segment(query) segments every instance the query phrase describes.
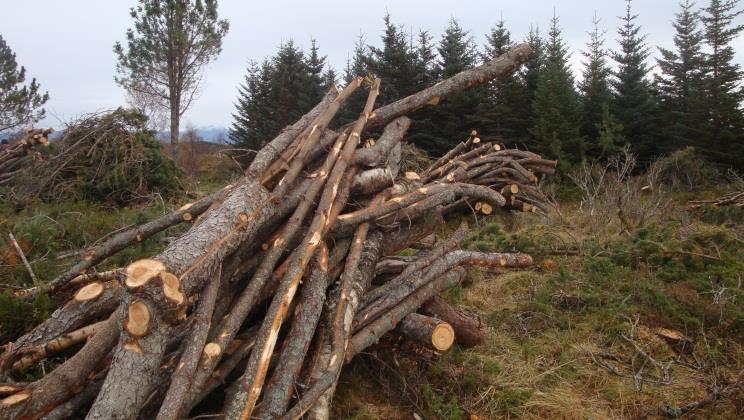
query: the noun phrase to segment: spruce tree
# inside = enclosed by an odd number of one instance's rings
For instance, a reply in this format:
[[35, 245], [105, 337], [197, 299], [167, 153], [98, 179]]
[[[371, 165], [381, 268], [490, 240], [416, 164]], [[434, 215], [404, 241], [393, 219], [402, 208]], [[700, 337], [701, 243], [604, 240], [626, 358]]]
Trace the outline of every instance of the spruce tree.
[[470, 35], [468, 31], [463, 30], [456, 19], [451, 18], [448, 26], [443, 34], [437, 50], [439, 54], [440, 58], [438, 62], [439, 75], [442, 80], [451, 77], [460, 72], [474, 67], [477, 61], [477, 49], [473, 39]]
[[531, 131], [536, 141], [536, 148], [549, 157], [559, 159], [564, 167], [573, 163], [582, 161], [585, 157], [583, 140], [580, 135], [581, 116], [578, 97], [574, 87], [574, 80], [568, 63], [569, 53], [563, 39], [558, 17], [554, 16], [551, 21], [551, 25], [546, 45], [544, 69], [540, 75], [535, 101], [533, 105], [536, 121]]
[[[428, 110], [431, 120], [436, 122], [434, 129], [423, 136], [410, 137], [416, 144], [430, 154], [438, 156], [443, 154], [465, 138], [477, 123], [477, 109], [482, 96], [482, 89], [476, 88], [452, 96], [437, 106]], [[439, 80], [446, 79], [460, 72], [475, 66], [477, 62], [477, 49], [473, 40], [469, 33], [461, 28], [458, 22], [453, 17], [441, 38], [437, 48], [439, 56], [435, 70]]]
[[[280, 127], [273, 123], [277, 113], [272, 100], [272, 88], [273, 68], [270, 60], [266, 59], [260, 64], [253, 62], [249, 64], [244, 81], [239, 87], [235, 113], [233, 113], [233, 121], [229, 134], [230, 142], [240, 148], [256, 151], [264, 145]], [[248, 160], [252, 159], [251, 153]]]
[[428, 87], [434, 84], [436, 79], [436, 52], [432, 43], [433, 38], [428, 31], [420, 31], [418, 35], [418, 42], [415, 48], [414, 65], [414, 91], [419, 91]]
[[[361, 76], [365, 77], [370, 75], [370, 70], [368, 66], [371, 60], [369, 52], [370, 48], [367, 44], [364, 35], [360, 34], [355, 41], [353, 56], [347, 60], [347, 64], [344, 70], [344, 84], [350, 83], [354, 77]], [[345, 103], [334, 122], [333, 126], [339, 126], [356, 120], [364, 106], [368, 94], [362, 89], [357, 89]]]
[[231, 142], [242, 148], [256, 150], [277, 135], [281, 129], [297, 120], [314, 106], [322, 97], [328, 76], [322, 73], [325, 58], [320, 56], [316, 43], [312, 43], [313, 48], [307, 58], [304, 52], [291, 40], [280, 45], [276, 54], [259, 65], [254, 63], [249, 66], [244, 82], [240, 87], [230, 134]]
[[660, 73], [655, 76], [655, 89], [658, 95], [660, 118], [664, 123], [662, 127], [663, 140], [662, 145], [663, 151], [667, 152], [690, 145], [704, 146], [707, 134], [706, 119], [704, 104], [704, 55], [701, 50], [703, 37], [698, 27], [699, 15], [693, 9], [695, 5], [691, 0], [685, 0], [673, 23], [676, 33], [674, 39], [675, 51], [659, 47], [660, 57], [657, 61]]
[[315, 103], [319, 102], [329, 87], [328, 80], [328, 76], [325, 71], [325, 65], [327, 57], [320, 55], [319, 48], [315, 39], [311, 39], [311, 48], [306, 60], [306, 64], [308, 71], [308, 80], [309, 84], [307, 88], [308, 92], [308, 98], [310, 102]]
[[532, 57], [524, 64], [520, 73], [520, 77], [525, 90], [525, 96], [521, 108], [518, 112], [527, 128], [520, 137], [522, 138], [525, 146], [530, 147], [534, 146], [535, 141], [531, 133], [531, 128], [535, 126], [536, 120], [535, 113], [532, 104], [534, 104], [537, 96], [537, 87], [540, 77], [545, 65], [545, 41], [540, 34], [540, 29], [535, 26], [531, 26], [526, 41], [532, 50]]
[[[529, 104], [529, 98], [524, 84], [517, 73], [513, 73], [488, 83], [485, 88], [485, 94], [479, 108], [480, 129], [485, 137], [495, 137], [498, 141], [523, 143], [525, 135], [529, 126], [523, 111]], [[487, 36], [487, 40], [482, 57], [483, 61], [490, 61], [506, 53], [514, 44], [511, 39], [511, 35], [502, 18], [491, 30]]]
[[[437, 55], [432, 42], [432, 36], [426, 31], [420, 31], [418, 35], [418, 41], [414, 48], [415, 53], [414, 72], [415, 87], [413, 91], [419, 91], [435, 84], [437, 80]], [[408, 142], [419, 145], [433, 144], [436, 140], [439, 123], [437, 119], [438, 113], [437, 107], [427, 107], [411, 115], [412, 119], [412, 124], [407, 134], [406, 139]]]
[[0, 132], [12, 129], [24, 124], [32, 124], [44, 117], [45, 113], [42, 107], [49, 97], [48, 93], [41, 93], [39, 85], [35, 79], [31, 80], [30, 84], [24, 85], [26, 77], [26, 71], [24, 67], [18, 68], [15, 54], [0, 35]]
[[599, 27], [600, 19], [595, 15], [593, 21], [593, 30], [589, 33], [590, 39], [586, 46], [587, 50], [582, 53], [585, 58], [583, 65], [582, 79], [578, 86], [580, 94], [582, 122], [580, 132], [586, 143], [588, 157], [596, 158], [612, 151], [606, 148], [614, 146], [606, 142], [600, 142], [602, 128], [609, 127], [613, 122], [609, 110], [609, 106], [612, 95], [610, 88], [609, 81], [611, 70], [607, 62], [607, 53], [604, 47], [604, 33]]
[[631, 144], [641, 161], [649, 161], [660, 152], [656, 141], [655, 106], [648, 77], [650, 70], [646, 62], [649, 52], [645, 43], [645, 36], [640, 34], [641, 29], [636, 23], [637, 15], [632, 14], [631, 0], [627, 0], [626, 12], [625, 16], [620, 17], [622, 24], [618, 30], [620, 50], [612, 55], [617, 64], [617, 70], [612, 84], [615, 90], [611, 110], [624, 129], [625, 138]]
[[367, 65], [369, 72], [383, 80], [378, 101], [382, 105], [396, 100], [415, 92], [416, 84], [415, 66], [416, 62], [415, 54], [411, 48], [405, 32], [401, 27], [393, 23], [390, 15], [386, 14], [384, 18], [385, 30], [381, 38], [382, 44], [381, 49], [370, 45], [369, 49], [370, 53], [367, 57]]
[[734, 50], [732, 43], [744, 29], [744, 25], [736, 23], [735, 19], [742, 15], [744, 10], [738, 10], [738, 0], [711, 0], [702, 17], [705, 28], [705, 41], [711, 51], [706, 61], [707, 74], [705, 88], [709, 115], [711, 139], [706, 150], [713, 159], [722, 163], [735, 166], [740, 169], [744, 167], [744, 117], [741, 106], [744, 99], [744, 89], [741, 85], [743, 76], [740, 66], [733, 62]]

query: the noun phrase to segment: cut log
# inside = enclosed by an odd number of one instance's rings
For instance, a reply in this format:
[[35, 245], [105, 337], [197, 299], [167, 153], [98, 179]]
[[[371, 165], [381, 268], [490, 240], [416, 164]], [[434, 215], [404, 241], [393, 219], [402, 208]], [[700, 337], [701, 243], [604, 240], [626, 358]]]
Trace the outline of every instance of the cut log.
[[397, 330], [408, 339], [434, 350], [441, 352], [449, 350], [455, 341], [455, 331], [451, 325], [439, 319], [414, 313], [410, 313], [397, 325]]
[[482, 344], [485, 337], [485, 325], [477, 318], [471, 317], [460, 310], [452, 306], [439, 296], [436, 296], [424, 303], [420, 310], [422, 314], [439, 319], [451, 325], [455, 332], [455, 339], [457, 344], [464, 348], [470, 348]]

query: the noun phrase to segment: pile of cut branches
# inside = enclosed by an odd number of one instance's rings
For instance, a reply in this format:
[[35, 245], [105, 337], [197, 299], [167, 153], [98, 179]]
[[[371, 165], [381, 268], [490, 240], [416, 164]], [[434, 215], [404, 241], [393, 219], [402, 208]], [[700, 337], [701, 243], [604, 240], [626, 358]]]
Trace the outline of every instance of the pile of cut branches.
[[690, 201], [693, 209], [700, 208], [706, 205], [709, 205], [717, 207], [729, 206], [744, 207], [744, 191], [733, 191], [715, 199], [709, 200], [702, 200]]
[[36, 149], [40, 146], [47, 146], [49, 143], [48, 137], [52, 130], [50, 129], [39, 129], [29, 128], [21, 139], [12, 144], [4, 145], [0, 145], [0, 186], [9, 184], [27, 167], [29, 163], [40, 160], [41, 155]]
[[[68, 272], [24, 294], [32, 296], [44, 293], [72, 297], [46, 321], [7, 346], [0, 367], [7, 376], [60, 352], [69, 357], [34, 383], [1, 384], [0, 418], [65, 418], [83, 412], [91, 419], [132, 418], [185, 419], [191, 412], [233, 418], [327, 418], [340, 371], [346, 362], [394, 328], [413, 342], [444, 352], [455, 340], [466, 346], [482, 341], [482, 325], [436, 297], [441, 291], [459, 284], [466, 275], [465, 266], [528, 267], [532, 257], [522, 254], [468, 252], [456, 249], [467, 233], [467, 224], [439, 242], [424, 241], [426, 251], [411, 259], [387, 258], [421, 242], [443, 224], [442, 213], [462, 198], [494, 209], [519, 206], [499, 192], [505, 188], [513, 196], [544, 174], [556, 164], [531, 155], [467, 141], [423, 173], [399, 174], [401, 141], [410, 124], [406, 114], [514, 70], [531, 56], [530, 48], [522, 44], [501, 57], [396, 102], [374, 109], [381, 80], [367, 81], [370, 93], [358, 120], [333, 132], [327, 127], [346, 99], [366, 81], [358, 77], [342, 90], [332, 89], [315, 108], [259, 151], [243, 178], [213, 195], [129, 231], [120, 232], [85, 253], [83, 259]], [[167, 227], [180, 222], [194, 223], [190, 230], [170, 243], [163, 252], [120, 269], [96, 274], [92, 269], [107, 257]], [[363, 131], [385, 128], [377, 141], [359, 142]]]
[[59, 140], [53, 142], [37, 161], [24, 165], [12, 183], [14, 195], [21, 200], [38, 198], [48, 201], [69, 200], [110, 201], [121, 203], [148, 196], [156, 193], [167, 196], [179, 190], [177, 178], [178, 171], [175, 165], [163, 152], [153, 133], [145, 128], [145, 117], [134, 111], [118, 109], [112, 112], [85, 117], [68, 126], [63, 132]]

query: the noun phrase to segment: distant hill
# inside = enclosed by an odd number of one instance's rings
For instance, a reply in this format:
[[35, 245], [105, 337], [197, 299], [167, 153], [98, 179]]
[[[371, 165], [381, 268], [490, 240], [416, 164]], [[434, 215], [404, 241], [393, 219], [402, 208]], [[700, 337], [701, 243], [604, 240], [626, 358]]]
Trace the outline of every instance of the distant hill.
[[[202, 127], [197, 127], [196, 132], [204, 141], [212, 143], [225, 143], [229, 141], [229, 131], [227, 128], [220, 126], [206, 126]], [[165, 131], [163, 132], [158, 132], [157, 137], [162, 140], [166, 140], [170, 138], [170, 131]], [[185, 132], [183, 129], [180, 136], [184, 136]]]
[[[226, 144], [229, 140], [229, 131], [227, 128], [220, 126], [205, 126], [196, 128], [197, 133], [205, 142]], [[169, 131], [157, 132], [157, 138], [163, 141], [167, 141], [171, 135]], [[0, 140], [10, 138], [16, 131], [10, 131], [0, 132]], [[54, 140], [58, 139], [62, 132], [62, 130], [58, 131], [54, 131], [50, 136], [50, 140], [54, 141]], [[186, 133], [182, 130], [181, 134], [182, 136]]]

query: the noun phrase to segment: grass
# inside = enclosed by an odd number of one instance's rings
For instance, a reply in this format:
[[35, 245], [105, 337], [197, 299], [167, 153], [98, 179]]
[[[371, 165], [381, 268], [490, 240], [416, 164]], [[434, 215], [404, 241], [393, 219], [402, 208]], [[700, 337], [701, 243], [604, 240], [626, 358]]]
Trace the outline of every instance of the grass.
[[[473, 349], [454, 348], [440, 356], [420, 351], [390, 335], [351, 363], [343, 373], [334, 406], [337, 419], [410, 419], [414, 413], [422, 419], [490, 419], [501, 418], [558, 419], [660, 418], [660, 405], [682, 406], [707, 396], [715, 382], [734, 381], [744, 369], [744, 312], [742, 284], [744, 273], [744, 208], [706, 208], [692, 212], [685, 207], [690, 195], [677, 194], [672, 204], [640, 227], [627, 229], [615, 218], [598, 221], [575, 203], [582, 191], [564, 187], [561, 192], [563, 206], [545, 217], [530, 214], [496, 215], [474, 222], [471, 215], [467, 219], [475, 233], [462, 242], [463, 247], [474, 250], [528, 252], [537, 260], [534, 269], [503, 272], [471, 270], [472, 285], [447, 291], [443, 297], [486, 322], [486, 343]], [[57, 258], [60, 253], [84, 249], [110, 232], [149, 220], [191, 199], [181, 197], [171, 202], [158, 201], [126, 207], [77, 202], [33, 203], [20, 209], [7, 202], [0, 205], [0, 282], [13, 286], [30, 287], [30, 277], [7, 241], [7, 233], [13, 231], [39, 279], [48, 281], [75, 262], [77, 257]], [[44, 295], [29, 303], [6, 293], [0, 295], [0, 338], [5, 341], [47, 318], [57, 305]], [[167, 237], [178, 235], [185, 227], [179, 225], [107, 260], [99, 269], [123, 266], [133, 260], [159, 252], [165, 245]], [[741, 418], [744, 412], [743, 395], [734, 394], [693, 412], [687, 417], [720, 419]], [[188, 185], [200, 195], [224, 184], [235, 174], [219, 162], [205, 163], [205, 172]], [[687, 337], [682, 348], [659, 335], [663, 328]], [[443, 236], [455, 229], [461, 220], [451, 219], [439, 233]]]
[[[533, 215], [495, 216], [479, 221], [477, 232], [462, 243], [466, 248], [484, 251], [518, 251], [531, 253], [536, 260], [535, 269], [501, 273], [472, 271], [473, 285], [445, 293], [445, 297], [486, 322], [487, 336], [485, 345], [465, 350], [456, 347], [437, 357], [424, 358], [385, 341], [357, 360], [343, 374], [336, 407], [337, 418], [409, 419], [413, 414], [430, 419], [495, 418], [570, 419], [663, 418], [660, 405], [682, 406], [707, 396], [715, 381], [735, 381], [744, 366], [744, 313], [742, 281], [744, 274], [744, 228], [740, 225], [744, 210], [705, 209], [690, 213], [680, 199], [661, 214], [634, 231], [623, 230], [615, 221], [608, 221], [598, 235], [575, 205], [564, 205], [559, 216], [542, 217]], [[741, 418], [744, 408], [742, 394], [735, 394], [688, 414], [692, 418], [720, 419]], [[689, 340], [682, 348], [660, 336], [662, 329], [678, 332]], [[458, 221], [448, 222], [450, 230]]]

